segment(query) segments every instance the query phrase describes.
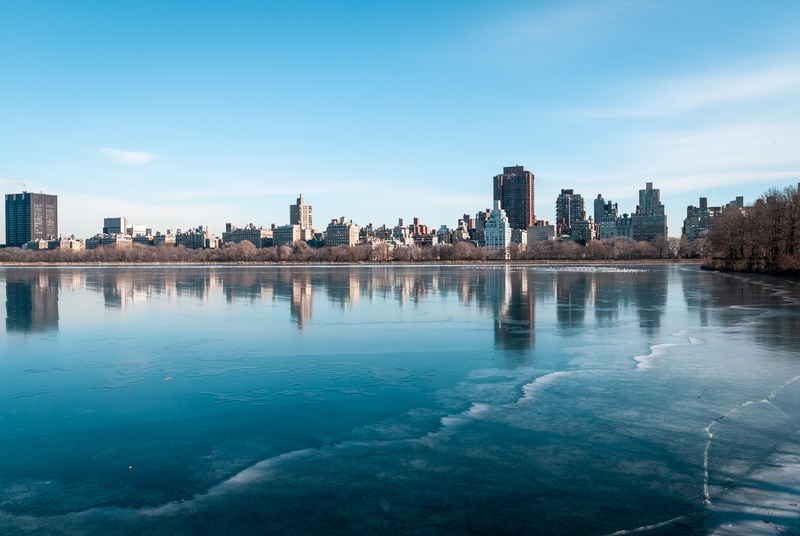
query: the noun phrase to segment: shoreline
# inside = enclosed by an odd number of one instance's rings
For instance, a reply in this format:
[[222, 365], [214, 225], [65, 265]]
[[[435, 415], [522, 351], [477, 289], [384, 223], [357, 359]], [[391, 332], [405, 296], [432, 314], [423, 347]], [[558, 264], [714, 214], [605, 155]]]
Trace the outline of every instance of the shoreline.
[[206, 267], [211, 266], [236, 267], [241, 266], [265, 267], [270, 266], [398, 266], [501, 266], [509, 265], [522, 266], [555, 265], [638, 265], [646, 264], [659, 265], [675, 264], [701, 266], [701, 259], [651, 259], [605, 260], [575, 259], [573, 260], [509, 260], [503, 261], [497, 260], [477, 261], [473, 260], [463, 261], [385, 261], [381, 262], [369, 261], [359, 262], [355, 261], [337, 262], [281, 261], [277, 262], [261, 261], [188, 262], [134, 262], [112, 261], [84, 262], [66, 262], [62, 261], [46, 262], [0, 262], [0, 269], [10, 267], [14, 268], [31, 267], [41, 268], [46, 267], [120, 267], [141, 266], [145, 267], [168, 266]]
[[737, 273], [779, 276], [796, 278], [800, 277], [800, 268], [772, 263], [752, 263], [744, 261], [733, 262], [720, 259], [703, 259], [700, 266], [704, 270], [721, 272], [726, 273]]

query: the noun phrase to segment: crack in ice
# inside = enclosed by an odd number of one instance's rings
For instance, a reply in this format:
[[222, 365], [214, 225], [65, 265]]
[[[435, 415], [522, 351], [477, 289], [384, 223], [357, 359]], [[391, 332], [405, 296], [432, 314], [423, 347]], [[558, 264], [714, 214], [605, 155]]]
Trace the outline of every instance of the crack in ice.
[[794, 423], [794, 421], [779, 408], [770, 402], [777, 394], [783, 388], [800, 379], [800, 374], [781, 385], [770, 393], [765, 399], [747, 401], [732, 409], [728, 412], [712, 421], [704, 430], [709, 435], [704, 452], [704, 479], [703, 490], [706, 503], [710, 508], [712, 504], [708, 484], [709, 477], [708, 464], [708, 456], [710, 447], [714, 436], [711, 431], [712, 427], [722, 420], [731, 415], [748, 406], [755, 404], [765, 403], [777, 409]]

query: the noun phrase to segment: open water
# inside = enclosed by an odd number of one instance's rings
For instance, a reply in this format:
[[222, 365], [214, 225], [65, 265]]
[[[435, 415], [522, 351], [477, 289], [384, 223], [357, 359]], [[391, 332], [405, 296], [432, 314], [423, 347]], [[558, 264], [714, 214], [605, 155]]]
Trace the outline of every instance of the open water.
[[708, 273], [691, 266], [428, 266], [0, 268], [0, 301], [5, 302], [5, 329], [0, 332], [0, 534], [627, 534], [797, 534], [800, 530], [800, 287], [795, 281], [768, 277]]

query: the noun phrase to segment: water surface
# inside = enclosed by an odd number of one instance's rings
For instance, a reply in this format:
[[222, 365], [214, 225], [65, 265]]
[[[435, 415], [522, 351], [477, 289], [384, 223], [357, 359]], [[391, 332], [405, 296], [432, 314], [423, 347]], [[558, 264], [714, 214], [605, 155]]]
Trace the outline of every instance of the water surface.
[[90, 534], [401, 533], [608, 534], [639, 529], [651, 534], [770, 533], [797, 530], [800, 402], [800, 293], [795, 282], [776, 278], [717, 274], [683, 266], [511, 266], [217, 267], [0, 268], [0, 299], [6, 303], [6, 329], [0, 336], [0, 533]]

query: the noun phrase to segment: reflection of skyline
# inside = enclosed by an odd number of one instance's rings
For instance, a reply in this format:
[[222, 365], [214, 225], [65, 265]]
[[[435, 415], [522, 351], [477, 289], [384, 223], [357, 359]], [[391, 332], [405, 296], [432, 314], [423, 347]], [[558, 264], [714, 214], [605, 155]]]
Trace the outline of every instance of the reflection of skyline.
[[[534, 348], [536, 308], [549, 304], [555, 326], [561, 329], [580, 329], [593, 318], [586, 313], [594, 308], [593, 321], [599, 325], [616, 322], [620, 310], [629, 308], [638, 316], [640, 328], [651, 333], [660, 328], [666, 297], [667, 271], [613, 271], [529, 268], [510, 266], [462, 267], [436, 266], [400, 266], [333, 267], [279, 266], [281, 267], [206, 268], [112, 269], [59, 271], [51, 275], [30, 272], [47, 284], [36, 283], [40, 300], [44, 300], [44, 288], [54, 288], [46, 303], [57, 304], [57, 289], [83, 287], [102, 294], [107, 307], [122, 309], [151, 296], [186, 297], [206, 301], [221, 293], [227, 303], [269, 301], [286, 304], [289, 316], [301, 330], [311, 326], [315, 296], [344, 308], [353, 307], [361, 301], [388, 300], [397, 302], [401, 307], [416, 306], [429, 299], [455, 299], [464, 306], [473, 306], [492, 318], [495, 345], [498, 349], [525, 352]], [[42, 304], [30, 305], [27, 321], [22, 316], [26, 306], [15, 303], [33, 303], [35, 292], [14, 284], [15, 279], [9, 278], [8, 309], [10, 322], [35, 323], [33, 310], [46, 311], [54, 307]]]
[[6, 273], [6, 328], [8, 332], [28, 332], [36, 330], [57, 330], [59, 318], [58, 306], [59, 276], [48, 273], [33, 273], [22, 271], [15, 271]]
[[87, 272], [85, 285], [87, 289], [101, 292], [104, 298], [104, 302], [107, 307], [125, 309], [134, 303], [145, 301], [150, 295], [164, 295], [169, 297], [182, 296], [194, 297], [202, 301], [207, 300], [218, 283], [217, 278], [213, 273], [208, 272], [202, 273], [178, 270], [174, 272], [154, 271], [116, 271], [101, 270]]

